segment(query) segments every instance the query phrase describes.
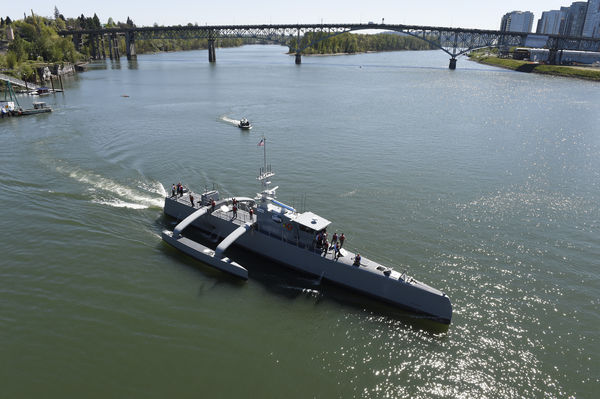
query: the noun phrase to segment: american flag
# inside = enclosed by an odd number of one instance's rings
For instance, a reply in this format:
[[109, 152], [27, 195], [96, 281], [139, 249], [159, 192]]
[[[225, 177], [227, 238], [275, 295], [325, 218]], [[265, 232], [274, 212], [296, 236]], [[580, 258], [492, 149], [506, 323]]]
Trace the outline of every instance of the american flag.
[[258, 146], [264, 146], [264, 138], [262, 138], [257, 145]]

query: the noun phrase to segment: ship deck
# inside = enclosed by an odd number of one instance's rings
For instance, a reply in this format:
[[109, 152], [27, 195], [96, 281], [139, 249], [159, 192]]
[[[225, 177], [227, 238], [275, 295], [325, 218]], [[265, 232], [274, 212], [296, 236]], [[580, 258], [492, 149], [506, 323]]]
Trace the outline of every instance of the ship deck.
[[[254, 224], [257, 231], [270, 237], [298, 247], [314, 253], [333, 262], [344, 264], [350, 267], [358, 267], [362, 270], [389, 278], [395, 280], [413, 285], [417, 285], [423, 289], [442, 296], [443, 292], [409, 276], [405, 272], [401, 273], [391, 268], [364, 257], [361, 258], [360, 266], [355, 266], [354, 261], [356, 254], [343, 248], [340, 250], [340, 256], [336, 258], [334, 249], [330, 249], [326, 252], [320, 248], [316, 248], [314, 244], [307, 245], [299, 241], [286, 239], [284, 235], [275, 234], [262, 230], [259, 225], [255, 225], [256, 219], [256, 214], [251, 217], [244, 203], [240, 202], [238, 206], [237, 216], [234, 217], [230, 199], [222, 199], [216, 203], [215, 210], [208, 214], [212, 217], [216, 217], [229, 222], [237, 226], [241, 226], [247, 223]], [[175, 198], [177, 202], [191, 207], [188, 192], [184, 196]], [[196, 202], [193, 209], [210, 208], [210, 206], [200, 206]], [[200, 194], [191, 192], [195, 198], [201, 198]]]

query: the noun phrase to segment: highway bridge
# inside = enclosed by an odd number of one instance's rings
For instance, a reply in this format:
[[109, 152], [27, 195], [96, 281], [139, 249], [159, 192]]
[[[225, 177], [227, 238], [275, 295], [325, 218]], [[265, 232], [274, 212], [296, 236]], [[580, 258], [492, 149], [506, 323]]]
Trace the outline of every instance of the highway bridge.
[[[136, 57], [135, 41], [154, 39], [185, 39], [200, 38], [208, 40], [208, 62], [216, 62], [215, 42], [221, 38], [250, 38], [270, 40], [284, 44], [288, 44], [292, 38], [297, 38], [296, 43], [300, 43], [294, 51], [296, 64], [300, 64], [303, 51], [325, 39], [349, 32], [372, 30], [394, 32], [420, 38], [450, 55], [449, 69], [455, 69], [457, 57], [476, 49], [489, 47], [506, 48], [516, 46], [547, 48], [555, 54], [561, 50], [600, 51], [600, 39], [580, 37], [570, 37], [555, 35], [540, 35], [523, 32], [512, 32], [489, 30], [407, 25], [367, 23], [369, 24], [350, 24], [238, 25], [187, 26], [110, 28], [83, 30], [67, 30], [58, 32], [63, 36], [72, 36], [76, 48], [80, 47], [84, 36], [91, 45], [93, 58], [106, 58], [106, 47], [111, 58], [119, 58], [119, 37], [124, 36], [126, 45], [126, 54], [129, 59]], [[308, 43], [301, 40], [308, 32], [323, 33], [316, 39]]]

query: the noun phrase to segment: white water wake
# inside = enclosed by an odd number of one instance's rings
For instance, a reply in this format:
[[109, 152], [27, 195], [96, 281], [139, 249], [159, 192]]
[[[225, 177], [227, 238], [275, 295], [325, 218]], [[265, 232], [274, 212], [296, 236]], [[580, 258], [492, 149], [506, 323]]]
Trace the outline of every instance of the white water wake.
[[127, 185], [105, 177], [94, 172], [85, 170], [81, 168], [61, 165], [56, 167], [57, 171], [87, 186], [87, 191], [92, 194], [91, 202], [104, 205], [120, 208], [140, 209], [155, 208], [162, 208], [164, 197], [168, 194], [160, 182], [155, 181], [139, 180], [133, 183], [133, 186]]
[[226, 116], [222, 116], [220, 119], [223, 121], [234, 125], [237, 126], [240, 124], [240, 120], [238, 120], [232, 119]]
[[359, 189], [355, 189], [348, 192], [340, 194], [340, 197], [351, 197], [357, 194], [358, 190]]

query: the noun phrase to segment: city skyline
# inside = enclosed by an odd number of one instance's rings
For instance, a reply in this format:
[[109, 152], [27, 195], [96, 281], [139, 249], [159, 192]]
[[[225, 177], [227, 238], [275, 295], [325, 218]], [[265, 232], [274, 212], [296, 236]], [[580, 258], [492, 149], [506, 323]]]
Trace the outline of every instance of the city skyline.
[[8, 16], [12, 19], [22, 19], [25, 12], [29, 16], [32, 10], [37, 15], [52, 17], [55, 5], [66, 18], [74, 18], [80, 15], [91, 16], [96, 13], [103, 24], [110, 18], [124, 23], [129, 16], [137, 26], [189, 24], [211, 25], [228, 24], [267, 24], [364, 23], [372, 22], [381, 23], [383, 17], [386, 24], [403, 24], [499, 30], [501, 17], [509, 11], [532, 11], [536, 22], [544, 11], [570, 5], [572, 1], [554, 0], [549, 1], [537, 0], [480, 2], [469, 0], [456, 4], [440, 0], [432, 0], [428, 2], [399, 2], [376, 0], [367, 3], [363, 2], [334, 0], [326, 2], [311, 0], [291, 4], [268, 0], [257, 0], [253, 3], [234, 0], [224, 3], [207, 5], [174, 0], [170, 1], [167, 8], [164, 2], [135, 0], [127, 2], [108, 0], [98, 3], [83, 3], [70, 0], [50, 2], [34, 0], [24, 3], [8, 3], [2, 7], [2, 17]]

